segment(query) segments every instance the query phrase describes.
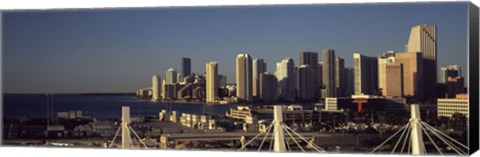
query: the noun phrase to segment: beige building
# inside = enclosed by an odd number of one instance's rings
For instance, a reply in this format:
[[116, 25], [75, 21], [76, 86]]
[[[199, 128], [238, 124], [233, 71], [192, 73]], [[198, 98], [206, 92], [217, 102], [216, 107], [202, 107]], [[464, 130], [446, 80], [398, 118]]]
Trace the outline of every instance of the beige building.
[[396, 63], [403, 64], [403, 91], [405, 96], [410, 96], [422, 98], [423, 96], [423, 86], [424, 82], [422, 69], [423, 65], [422, 58], [422, 54], [417, 52], [404, 52], [402, 53], [396, 53], [395, 60]]
[[161, 81], [162, 81], [160, 77], [158, 75], [154, 75], [152, 78], [152, 88], [151, 86], [152, 92], [152, 99], [153, 101], [160, 100], [161, 96], [161, 91], [160, 91], [162, 84], [161, 86]]
[[236, 91], [237, 99], [243, 101], [252, 101], [252, 60], [250, 55], [248, 54], [238, 54], [236, 60], [236, 87], [237, 87]]
[[440, 117], [447, 117], [451, 118], [454, 113], [459, 113], [464, 115], [469, 118], [469, 110], [468, 95], [466, 94], [457, 94], [456, 98], [437, 99], [437, 116]]
[[402, 97], [403, 95], [403, 64], [399, 63], [383, 63], [385, 64], [380, 64], [383, 73], [379, 73], [380, 77], [382, 81], [380, 82], [382, 87], [382, 94], [387, 97]]
[[213, 61], [206, 64], [206, 101], [207, 103], [211, 103], [215, 102], [218, 96], [218, 86], [219, 82], [218, 71], [218, 63], [215, 61]]
[[424, 77], [422, 80], [424, 93], [423, 97], [428, 98], [434, 98], [436, 92], [430, 92], [432, 91], [436, 91], [437, 75], [437, 56], [436, 25], [416, 25], [411, 28], [409, 39], [406, 47], [408, 52], [421, 52], [423, 59], [423, 67]]
[[382, 66], [383, 64], [390, 63], [395, 63], [395, 51], [390, 50], [385, 53], [379, 56], [378, 59], [378, 71], [379, 77], [378, 79], [379, 89], [383, 89], [383, 84], [386, 84], [382, 81], [384, 80], [382, 77], [382, 73], [384, 73], [384, 66]]

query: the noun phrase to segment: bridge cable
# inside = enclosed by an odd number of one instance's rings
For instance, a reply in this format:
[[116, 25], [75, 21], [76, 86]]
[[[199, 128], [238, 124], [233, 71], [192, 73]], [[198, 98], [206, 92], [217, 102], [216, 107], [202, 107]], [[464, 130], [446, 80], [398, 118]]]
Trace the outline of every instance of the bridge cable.
[[117, 130], [115, 135], [108, 147], [108, 148], [112, 148], [111, 147], [115, 141], [121, 129], [121, 128], [120, 126]]
[[434, 133], [435, 136], [441, 140], [450, 147], [457, 153], [458, 153], [459, 155], [466, 154], [464, 151], [458, 148], [451, 143], [447, 140], [438, 134], [434, 131], [431, 130], [434, 130], [428, 127], [426, 128], [433, 133]]
[[270, 132], [272, 128], [272, 126], [271, 126], [267, 128], [265, 136], [262, 141], [258, 149], [258, 151], [260, 151], [264, 143]]
[[373, 149], [370, 153], [372, 153], [379, 149], [380, 148], [386, 143], [390, 140], [396, 135], [408, 126], [410, 124], [407, 124], [405, 125], [401, 128], [398, 130], [391, 136], [386, 140], [380, 144], [380, 145]]
[[399, 138], [394, 147], [391, 153], [392, 155], [396, 149], [398, 145], [402, 140], [403, 137], [407, 131], [411, 126], [410, 124], [407, 124], [407, 128], [405, 128], [402, 132], [402, 133]]
[[297, 133], [292, 129], [288, 126], [284, 124], [283, 125], [285, 128], [290, 130], [291, 131], [301, 139], [308, 144], [312, 145], [313, 148], [319, 152], [325, 152], [325, 150], [324, 150], [320, 147], [310, 141], [306, 140], [304, 137]]
[[407, 133], [405, 137], [404, 141], [401, 148], [400, 153], [403, 153], [404, 147], [405, 149], [405, 144], [406, 144], [408, 139], [412, 140], [411, 139], [411, 130], [412, 128], [410, 124], [407, 130]]
[[282, 124], [282, 127], [287, 133], [291, 138], [304, 153], [305, 151], [302, 147], [295, 139], [292, 135], [288, 130], [289, 129], [286, 129]]
[[435, 131], [446, 137], [452, 141], [463, 147], [468, 150], [469, 150], [469, 147], [466, 146], [460, 142], [459, 142], [445, 134], [432, 126], [431, 126], [427, 123], [426, 122], [422, 122], [422, 124], [423, 124]]
[[146, 145], [141, 139], [138, 135], [130, 125], [128, 125], [128, 126], [134, 134], [143, 145], [147, 150], [148, 148]]
[[442, 151], [440, 149], [429, 135], [425, 128], [423, 127], [421, 127], [424, 132], [427, 136], [428, 138], [432, 143], [435, 147], [441, 156], [442, 155], [443, 155]]

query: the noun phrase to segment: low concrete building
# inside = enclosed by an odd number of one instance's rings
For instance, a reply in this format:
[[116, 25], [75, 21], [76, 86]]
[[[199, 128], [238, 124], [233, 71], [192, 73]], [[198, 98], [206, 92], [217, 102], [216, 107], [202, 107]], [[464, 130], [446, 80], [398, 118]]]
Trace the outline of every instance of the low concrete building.
[[440, 117], [448, 117], [448, 118], [452, 117], [455, 113], [459, 113], [466, 116], [467, 117], [469, 117], [469, 104], [468, 95], [466, 94], [458, 94], [457, 93], [456, 98], [447, 98], [437, 99], [437, 116]]

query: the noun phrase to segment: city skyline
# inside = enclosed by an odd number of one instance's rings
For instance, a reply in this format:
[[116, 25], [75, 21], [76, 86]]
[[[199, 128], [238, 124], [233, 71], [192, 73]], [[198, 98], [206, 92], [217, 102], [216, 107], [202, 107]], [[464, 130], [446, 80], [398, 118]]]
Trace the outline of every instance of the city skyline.
[[[409, 5], [384, 4], [349, 6], [322, 5], [306, 6], [268, 6], [223, 8], [172, 8], [90, 11], [74, 11], [31, 13], [6, 13], [5, 17], [4, 92], [60, 92], [131, 92], [141, 87], [148, 87], [152, 75], [158, 75], [162, 78], [167, 78], [164, 74], [168, 68], [181, 69], [180, 59], [184, 57], [191, 58], [192, 73], [200, 74], [205, 72], [204, 65], [213, 60], [222, 65], [217, 74], [227, 75], [227, 83], [235, 83], [235, 56], [240, 53], [249, 53], [252, 59], [263, 58], [267, 67], [273, 67], [285, 57], [292, 57], [295, 67], [299, 67], [298, 53], [306, 51], [313, 51], [319, 53], [318, 62], [323, 61], [322, 50], [327, 48], [334, 49], [336, 56], [345, 59], [345, 68], [353, 68], [353, 53], [358, 52], [366, 56], [376, 57], [389, 50], [404, 52], [411, 26], [423, 24], [435, 24], [438, 28], [438, 64], [436, 70], [449, 65], [460, 65], [464, 70], [468, 70], [466, 64], [466, 17], [460, 13], [448, 13], [448, 17], [436, 17], [450, 7], [466, 7], [466, 3], [436, 3], [419, 5], [427, 8], [424, 15], [413, 20], [401, 21], [399, 26], [380, 20], [392, 16], [407, 17], [407, 13], [399, 10], [399, 13], [382, 12], [386, 6], [401, 8], [415, 8], [419, 4]], [[206, 33], [201, 32], [217, 27], [197, 21], [197, 27], [184, 27], [185, 21], [172, 21], [181, 27], [175, 34], [169, 33], [158, 42], [159, 47], [155, 47], [156, 40], [151, 40], [154, 36], [163, 35], [158, 33], [148, 34], [154, 32], [150, 25], [142, 26], [150, 29], [139, 32], [122, 32], [131, 29], [132, 25], [117, 19], [118, 15], [132, 15], [126, 17], [126, 21], [139, 17], [150, 18], [155, 15], [162, 17], [162, 13], [168, 14], [186, 12], [180, 15], [169, 15], [188, 19], [197, 15], [192, 15], [197, 12], [205, 13], [205, 17], [213, 18], [212, 22], [228, 24], [218, 33], [210, 31]], [[23, 34], [29, 22], [37, 22], [48, 24], [57, 21], [69, 21], [72, 16], [84, 20], [71, 24], [58, 22], [59, 26], [70, 26], [66, 29], [51, 32], [53, 36], [67, 38], [78, 33], [70, 32], [78, 29], [92, 33], [96, 31], [82, 30], [88, 28], [101, 30], [109, 28], [114, 29], [98, 36], [90, 34], [78, 36], [77, 43], [66, 41], [57, 41], [63, 38], [47, 38], [44, 33], [35, 32], [31, 35]], [[325, 18], [325, 12], [332, 8], [330, 18], [340, 16], [339, 24], [348, 24], [346, 14], [359, 13], [358, 20], [351, 23], [360, 22], [358, 27], [339, 25], [342, 30], [333, 34], [324, 34], [336, 24], [328, 24], [328, 21], [309, 21], [316, 26], [327, 25], [316, 28], [308, 25], [292, 26], [283, 20], [298, 22], [311, 20], [316, 17]], [[223, 11], [233, 15], [241, 21], [260, 21], [260, 28], [247, 25], [243, 28], [231, 26], [225, 15], [211, 14]], [[95, 26], [84, 23], [87, 16], [96, 20], [107, 19], [106, 23], [96, 21], [99, 25]], [[113, 40], [119, 43], [129, 43], [131, 47], [115, 47], [113, 41], [107, 42], [101, 39], [120, 38]], [[380, 18], [379, 20], [368, 20], [374, 24], [366, 25], [364, 14]], [[254, 17], [246, 16], [246, 9], [266, 16]], [[205, 42], [197, 43], [200, 37], [206, 37], [214, 44], [200, 45]], [[127, 33], [135, 38], [128, 40], [120, 37], [118, 32]], [[35, 31], [53, 29], [39, 24]], [[348, 13], [338, 14], [339, 8], [348, 9]], [[100, 37], [97, 42], [87, 41], [90, 37]], [[201, 35], [193, 39], [176, 39], [188, 36], [196, 36]], [[305, 19], [297, 19], [293, 18], [302, 15], [310, 15]], [[32, 18], [37, 16], [46, 21], [37, 21]], [[175, 38], [170, 41], [165, 41], [168, 35]], [[277, 69], [269, 68], [267, 72], [273, 73]], [[303, 27], [307, 27], [308, 31], [297, 31]], [[311, 12], [323, 13], [312, 17]], [[105, 49], [113, 52], [98, 53]], [[292, 13], [301, 7], [300, 13]], [[374, 9], [370, 12], [365, 12], [366, 8]], [[31, 57], [22, 62], [18, 62], [28, 56]], [[280, 18], [287, 13], [289, 18]], [[69, 49], [68, 53], [62, 52], [63, 49]], [[32, 66], [38, 70], [29, 71]], [[319, 39], [314, 39], [323, 35], [328, 35]], [[26, 43], [32, 47], [22, 47]], [[375, 16], [374, 12], [384, 14]], [[194, 48], [177, 48], [181, 46]], [[258, 32], [273, 29], [264, 33]], [[92, 16], [94, 12], [99, 17]], [[465, 21], [463, 23], [450, 21]], [[163, 27], [158, 27], [160, 33]], [[253, 41], [247, 41], [249, 36]], [[90, 50], [95, 52], [80, 52]], [[225, 37], [230, 40], [222, 41]], [[241, 36], [243, 30], [246, 35]], [[163, 51], [154, 51], [159, 48]], [[267, 39], [262, 44], [262, 39]], [[177, 32], [183, 30], [188, 32]]]

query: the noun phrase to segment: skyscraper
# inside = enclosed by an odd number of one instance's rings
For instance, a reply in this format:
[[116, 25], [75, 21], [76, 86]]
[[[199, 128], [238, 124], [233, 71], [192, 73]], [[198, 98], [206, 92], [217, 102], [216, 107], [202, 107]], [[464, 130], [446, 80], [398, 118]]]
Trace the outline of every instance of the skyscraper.
[[219, 81], [219, 87], [226, 87], [227, 85], [227, 76], [223, 75], [218, 75], [219, 79], [218, 77]]
[[268, 73], [264, 72], [266, 73], [261, 73], [259, 77], [259, 97], [265, 102], [273, 102], [277, 101], [278, 95], [277, 89], [278, 83], [278, 81], [275, 75]]
[[190, 58], [182, 57], [181, 62], [181, 77], [183, 78], [190, 75], [191, 73], [191, 60]]
[[171, 68], [169, 68], [168, 70], [167, 68], [166, 75], [166, 83], [168, 84], [172, 84], [177, 83], [177, 73], [175, 69]]
[[318, 68], [316, 69], [317, 73], [316, 71], [317, 76], [316, 78], [316, 82], [319, 88], [320, 89], [324, 88], [323, 81], [323, 62], [319, 62], [318, 64]]
[[354, 62], [354, 82], [355, 94], [363, 94], [367, 95], [374, 94], [378, 91], [378, 63], [377, 58], [373, 57], [364, 56], [359, 53], [355, 53], [353, 54]]
[[267, 67], [266, 64], [263, 59], [254, 59], [253, 62], [253, 91], [252, 95], [254, 96], [258, 96], [260, 89], [259, 79], [259, 75], [267, 71]]
[[442, 67], [440, 71], [440, 83], [446, 83], [448, 79], [448, 77], [453, 77], [462, 76], [461, 67], [457, 65], [450, 65], [446, 67]]
[[345, 91], [346, 95], [344, 96], [349, 96], [353, 94], [354, 94], [354, 69], [350, 67], [349, 68], [345, 68], [345, 78], [346, 84], [345, 82], [346, 86]]
[[395, 51], [390, 51], [392, 50], [388, 51], [382, 55], [378, 57], [378, 72], [379, 76], [378, 81], [379, 89], [383, 89], [383, 84], [385, 84], [383, 77], [380, 76], [384, 73], [385, 73], [384, 66], [382, 66], [383, 64], [390, 63], [395, 63]]
[[314, 74], [312, 71], [316, 70], [306, 64], [303, 64], [298, 67], [296, 72], [297, 76], [297, 96], [303, 100], [308, 101], [310, 101], [314, 99], [314, 87], [315, 82], [314, 77], [315, 79]]
[[424, 84], [423, 78], [424, 74], [422, 70], [424, 69], [423, 66], [424, 61], [423, 63], [422, 53], [414, 52], [405, 52], [401, 53], [396, 53], [395, 60], [396, 63], [403, 64], [403, 91], [405, 96], [409, 96], [413, 97], [422, 98], [423, 96], [423, 89], [424, 89], [422, 85]]
[[465, 93], [464, 88], [464, 78], [460, 76], [455, 76], [457, 77], [448, 77], [447, 80], [446, 87], [447, 85], [447, 90], [446, 97], [449, 98], [453, 98], [458, 94]]
[[294, 93], [295, 87], [294, 62], [292, 58], [286, 58], [276, 64], [276, 70], [275, 74], [277, 78], [278, 82], [278, 89], [279, 99], [282, 99], [288, 101], [294, 101], [295, 99], [295, 91]]
[[236, 82], [237, 88], [236, 92], [237, 96], [238, 99], [244, 101], [252, 101], [252, 60], [250, 55], [246, 54], [238, 54], [236, 58]]
[[153, 101], [160, 100], [161, 92], [160, 94], [161, 90], [160, 92], [161, 86], [161, 79], [158, 75], [154, 75], [152, 78], [152, 99]]
[[339, 57], [336, 57], [335, 62], [335, 79], [336, 95], [337, 97], [341, 97], [345, 96], [345, 91], [344, 89], [346, 85], [344, 70], [344, 59]]
[[407, 52], [419, 52], [422, 54], [423, 62], [423, 67], [424, 77], [422, 81], [423, 85], [424, 98], [435, 98], [436, 92], [431, 91], [436, 91], [437, 77], [437, 45], [436, 34], [437, 34], [435, 25], [416, 25], [411, 28], [410, 35], [408, 41], [407, 48]]
[[321, 94], [320, 95], [320, 91], [322, 87], [322, 80], [319, 79], [320, 76], [321, 78], [321, 74], [318, 74], [320, 66], [319, 68], [318, 63], [318, 52], [300, 52], [299, 55], [299, 62], [300, 62], [299, 66], [304, 65], [310, 65], [308, 66], [314, 70], [311, 71], [314, 82], [313, 87], [314, 100], [315, 99], [319, 99]]
[[383, 69], [382, 73], [379, 73], [380, 77], [383, 81], [381, 81], [382, 87], [382, 95], [386, 96], [387, 97], [403, 97], [403, 64], [399, 63], [384, 63], [378, 65], [382, 66], [382, 70]]
[[212, 61], [206, 64], [206, 101], [207, 103], [211, 103], [215, 102], [215, 101], [218, 96], [218, 86], [219, 82], [218, 77], [218, 64], [216, 61]]
[[318, 63], [318, 53], [316, 52], [300, 52], [299, 55], [300, 62], [299, 65], [303, 65], [316, 66]]
[[325, 97], [336, 97], [336, 84], [335, 80], [336, 72], [335, 74], [336, 69], [336, 65], [335, 50], [331, 49], [327, 49], [323, 50], [323, 71], [322, 69], [323, 75], [323, 83], [325, 92], [321, 92], [324, 93], [325, 93]]

